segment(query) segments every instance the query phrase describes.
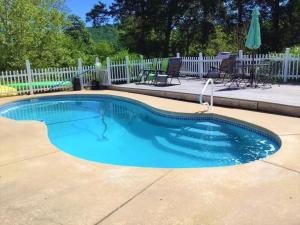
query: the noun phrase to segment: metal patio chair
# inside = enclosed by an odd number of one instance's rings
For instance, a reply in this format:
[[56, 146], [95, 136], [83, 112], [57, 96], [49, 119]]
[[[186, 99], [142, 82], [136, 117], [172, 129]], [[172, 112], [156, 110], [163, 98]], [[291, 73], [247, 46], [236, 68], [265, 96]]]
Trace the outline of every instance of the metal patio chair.
[[243, 61], [235, 60], [232, 71], [228, 76], [228, 78], [226, 82], [223, 84], [229, 88], [235, 87], [238, 88], [244, 88], [250, 85], [251, 81], [251, 74], [249, 71], [249, 67], [253, 65], [245, 65]]
[[138, 82], [134, 83], [137, 84], [148, 84], [152, 82], [153, 82], [155, 76], [157, 72], [158, 66], [158, 59], [156, 58], [154, 58], [150, 69], [145, 69], [141, 70], [138, 76]]
[[210, 78], [215, 79], [216, 82], [221, 81], [222, 83], [226, 80], [224, 79], [230, 78], [229, 76], [233, 74], [234, 74], [234, 69], [236, 61], [236, 55], [231, 55], [227, 58], [223, 59], [219, 67], [210, 67], [210, 69], [205, 77], [206, 78]]
[[276, 62], [271, 60], [264, 60], [260, 62], [260, 63], [256, 68], [255, 73], [257, 86], [263, 88], [270, 88], [273, 86], [271, 85], [277, 84], [279, 85], [277, 78], [275, 75], [274, 70]]
[[[182, 62], [182, 58], [170, 58], [168, 61], [167, 67], [165, 71], [163, 70], [158, 70], [158, 72], [154, 81], [154, 84], [157, 85], [170, 85], [172, 84], [172, 80], [176, 79], [177, 80], [179, 84], [181, 84], [180, 77], [180, 70]], [[168, 81], [168, 80], [170, 80], [169, 84]]]

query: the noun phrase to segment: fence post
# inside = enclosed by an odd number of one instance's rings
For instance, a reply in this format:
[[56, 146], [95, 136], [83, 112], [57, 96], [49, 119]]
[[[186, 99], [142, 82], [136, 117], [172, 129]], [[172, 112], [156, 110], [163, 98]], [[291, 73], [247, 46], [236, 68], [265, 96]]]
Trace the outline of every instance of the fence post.
[[284, 82], [286, 83], [287, 81], [289, 69], [288, 66], [289, 68], [290, 53], [289, 55], [290, 49], [291, 48], [286, 48], [284, 57], [283, 66], [283, 72]]
[[111, 73], [110, 58], [108, 57], [107, 56], [106, 61], [107, 70], [108, 84], [111, 85], [112, 84], [111, 79]]
[[95, 64], [99, 64], [100, 62], [98, 56], [97, 56], [95, 60]]
[[125, 63], [126, 69], [125, 73], [126, 72], [127, 83], [130, 83], [130, 79], [129, 68], [129, 58], [127, 55], [125, 58]]
[[83, 86], [83, 78], [82, 80], [83, 74], [83, 69], [82, 62], [81, 58], [78, 58], [78, 75], [80, 80], [81, 90]]
[[243, 59], [243, 50], [239, 50], [238, 54], [238, 58], [241, 62]]
[[[144, 67], [143, 55], [140, 55], [140, 71], [139, 72], [140, 74], [143, 73]], [[142, 76], [142, 80], [140, 81], [144, 82], [144, 76]], [[138, 76], [139, 78], [139, 73]]]
[[101, 64], [99, 61], [99, 59], [100, 58], [96, 57], [95, 64], [95, 77], [96, 75], [95, 80], [99, 79], [98, 80], [100, 84], [101, 83], [102, 85], [103, 79], [102, 81], [102, 77], [100, 77], [101, 73], [100, 74]]
[[180, 53], [176, 53], [176, 58], [180, 58]]
[[143, 70], [144, 68], [143, 55], [140, 55], [140, 69]]
[[198, 59], [198, 73], [200, 78], [202, 79], [203, 75], [203, 55], [200, 51]]
[[32, 81], [32, 75], [31, 68], [29, 60], [26, 60], [26, 67], [28, 78], [30, 93], [30, 95], [33, 95], [34, 94], [33, 90]]
[[[243, 50], [239, 50], [238, 53], [238, 61], [240, 62], [237, 62], [241, 64], [239, 65], [243, 65], [244, 64], [243, 57]], [[238, 72], [238, 73], [243, 74], [243, 69], [242, 68], [244, 67], [239, 67]]]

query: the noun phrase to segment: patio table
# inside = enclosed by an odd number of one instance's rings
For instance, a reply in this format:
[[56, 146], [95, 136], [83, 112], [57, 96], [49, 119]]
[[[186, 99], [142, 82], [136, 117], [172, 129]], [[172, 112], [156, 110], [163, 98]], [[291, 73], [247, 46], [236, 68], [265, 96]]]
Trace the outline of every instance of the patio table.
[[[237, 61], [236, 65], [235, 72], [237, 76], [241, 76], [242, 79], [249, 79], [249, 86], [253, 87], [258, 87], [257, 82], [257, 78], [258, 76], [257, 71], [259, 71], [259, 68], [264, 67], [269, 67], [270, 64], [268, 63], [264, 63], [246, 64], [242, 63], [244, 62], [238, 61]], [[251, 70], [250, 71], [250, 72], [247, 71]]]

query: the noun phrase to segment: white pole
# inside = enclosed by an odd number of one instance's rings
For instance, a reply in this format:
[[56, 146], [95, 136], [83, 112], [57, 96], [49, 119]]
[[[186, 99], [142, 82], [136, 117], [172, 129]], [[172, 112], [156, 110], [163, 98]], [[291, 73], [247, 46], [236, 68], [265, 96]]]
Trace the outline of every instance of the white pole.
[[290, 48], [286, 48], [285, 53], [283, 64], [283, 70], [284, 82], [287, 82], [289, 66], [289, 61], [290, 57], [289, 52], [290, 52]]
[[143, 55], [140, 55], [140, 67], [142, 71], [144, 68]]
[[[239, 50], [238, 55], [238, 60], [241, 66], [242, 64], [243, 66], [243, 50]], [[238, 72], [241, 74], [244, 74], [244, 70], [243, 72], [244, 68], [245, 67], [239, 67], [238, 71], [239, 70]]]
[[78, 75], [80, 80], [81, 90], [83, 86], [83, 78], [82, 80], [83, 74], [83, 69], [82, 62], [81, 58], [78, 58]]
[[243, 59], [243, 50], [239, 50], [238, 54], [238, 58], [241, 62]]
[[129, 57], [127, 56], [126, 55], [125, 59], [126, 73], [127, 83], [130, 83], [130, 79], [129, 68]]
[[198, 59], [198, 73], [201, 80], [203, 77], [203, 55], [200, 51]]
[[[144, 67], [143, 56], [144, 55], [140, 55], [140, 69], [139, 73], [142, 74], [143, 74]], [[142, 76], [142, 80], [140, 81], [144, 82], [144, 76]]]
[[33, 90], [32, 81], [32, 75], [31, 68], [29, 60], [26, 60], [26, 67], [28, 78], [30, 93], [30, 95], [33, 95], [34, 94]]
[[108, 79], [107, 80], [109, 85], [113, 84], [111, 82], [111, 72], [110, 63], [110, 59], [108, 56], [106, 59], [107, 71], [107, 75]]
[[98, 57], [97, 55], [95, 62], [95, 64], [99, 64], [100, 62]]
[[176, 53], [176, 58], [180, 58], [180, 53]]
[[99, 61], [99, 59], [100, 58], [96, 57], [95, 64], [95, 77], [96, 75], [95, 79], [97, 80], [97, 78], [100, 83], [104, 82], [103, 81], [101, 76], [100, 78], [101, 74], [100, 72], [101, 64]]

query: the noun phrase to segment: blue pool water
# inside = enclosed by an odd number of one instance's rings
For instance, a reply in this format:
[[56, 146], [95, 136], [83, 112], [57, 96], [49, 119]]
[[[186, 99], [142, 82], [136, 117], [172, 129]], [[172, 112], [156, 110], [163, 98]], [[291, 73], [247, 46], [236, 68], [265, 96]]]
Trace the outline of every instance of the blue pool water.
[[147, 167], [174, 168], [208, 167], [223, 166], [245, 163], [265, 157], [278, 150], [279, 144], [276, 138], [264, 132], [242, 124], [232, 121], [210, 116], [194, 116], [164, 113], [131, 100], [109, 96], [66, 96], [50, 97], [21, 101], [0, 107], [0, 116], [18, 120], [36, 120], [44, 122], [47, 126], [49, 138], [55, 146], [65, 152], [82, 159], [111, 164]]

